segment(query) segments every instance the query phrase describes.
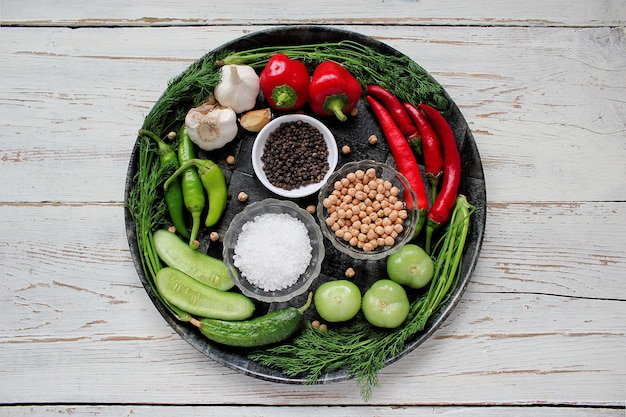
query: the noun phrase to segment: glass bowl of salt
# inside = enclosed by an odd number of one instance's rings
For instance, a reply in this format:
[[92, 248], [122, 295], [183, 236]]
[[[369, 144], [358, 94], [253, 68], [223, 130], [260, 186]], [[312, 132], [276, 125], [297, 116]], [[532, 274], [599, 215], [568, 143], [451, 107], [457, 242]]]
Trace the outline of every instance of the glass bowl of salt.
[[249, 205], [233, 218], [224, 236], [223, 245], [223, 257], [230, 277], [244, 295], [265, 302], [285, 302], [307, 291], [315, 279], [319, 276], [325, 253], [322, 232], [311, 214], [291, 201], [268, 198]]

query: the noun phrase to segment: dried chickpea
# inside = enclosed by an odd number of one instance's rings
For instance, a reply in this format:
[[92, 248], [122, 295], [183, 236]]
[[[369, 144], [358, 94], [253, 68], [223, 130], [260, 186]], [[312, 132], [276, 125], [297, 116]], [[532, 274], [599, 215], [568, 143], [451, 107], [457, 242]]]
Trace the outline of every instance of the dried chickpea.
[[353, 278], [355, 275], [355, 271], [354, 269], [350, 267], [345, 272], [345, 276], [349, 278]]
[[373, 134], [368, 137], [368, 143], [371, 145], [373, 145], [377, 143], [378, 141], [378, 139], [376, 135]]
[[342, 239], [350, 245], [367, 251], [371, 251], [384, 246], [392, 246], [399, 233], [403, 231], [403, 221], [408, 215], [403, 203], [398, 197], [399, 189], [390, 182], [377, 177], [375, 168], [365, 170], [359, 169], [334, 182], [332, 194], [324, 199], [322, 204], [326, 209], [327, 214], [326, 223], [335, 234], [338, 239]]
[[244, 202], [247, 201], [248, 197], [248, 195], [244, 192], [240, 192], [238, 195], [238, 199], [240, 202]]
[[218, 233], [214, 231], [210, 233], [210, 237], [209, 235], [211, 241], [214, 242], [218, 241], [220, 237]]
[[346, 145], [342, 146], [342, 153], [345, 155], [350, 154], [351, 150], [350, 146]]
[[235, 157], [232, 155], [228, 155], [226, 158], [226, 163], [229, 165], [233, 165], [235, 162]]

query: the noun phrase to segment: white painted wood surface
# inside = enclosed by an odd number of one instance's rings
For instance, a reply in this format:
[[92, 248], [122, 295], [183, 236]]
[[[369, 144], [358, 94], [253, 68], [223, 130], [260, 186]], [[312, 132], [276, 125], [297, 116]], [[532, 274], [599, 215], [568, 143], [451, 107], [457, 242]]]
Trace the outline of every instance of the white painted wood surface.
[[[623, 415], [626, 398], [626, 7], [625, 1], [488, 2], [399, 1], [333, 2], [228, 2], [84, 2], [79, 8], [75, 2], [2, 0], [0, 4], [0, 200], [0, 391], [0, 415], [37, 416], [52, 414], [95, 415], [233, 415], [266, 416], [308, 415], [611, 416]], [[466, 294], [447, 322], [422, 346], [380, 373], [380, 384], [369, 403], [363, 403], [354, 381], [309, 387], [269, 383], [240, 375], [199, 354], [167, 326], [143, 290], [128, 251], [123, 218], [124, 180], [137, 129], [169, 80], [210, 49], [249, 32], [276, 25], [303, 23], [335, 25], [378, 38], [418, 61], [442, 83], [460, 107], [474, 133], [485, 168], [488, 202], [487, 228], [481, 256]]]

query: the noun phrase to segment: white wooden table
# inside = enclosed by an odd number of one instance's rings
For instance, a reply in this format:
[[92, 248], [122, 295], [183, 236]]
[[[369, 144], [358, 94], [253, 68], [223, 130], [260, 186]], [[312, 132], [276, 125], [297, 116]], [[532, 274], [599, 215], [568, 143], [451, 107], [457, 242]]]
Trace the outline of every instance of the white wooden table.
[[[623, 416], [626, 396], [626, 8], [625, 0], [487, 1], [243, 1], [93, 1], [89, 2], [6, 0], [0, 1], [0, 265], [0, 415], [202, 416], [432, 415], [477, 416]], [[312, 386], [276, 384], [241, 375], [206, 358], [178, 336], [159, 314], [140, 283], [129, 253], [124, 224], [124, 181], [137, 130], [169, 80], [209, 50], [249, 32], [283, 24], [333, 25], [374, 37], [410, 56], [441, 82], [464, 113], [476, 139], [485, 169], [488, 203], [486, 235], [478, 264], [464, 297], [445, 324], [424, 345], [382, 371], [371, 401], [364, 403], [354, 381]]]

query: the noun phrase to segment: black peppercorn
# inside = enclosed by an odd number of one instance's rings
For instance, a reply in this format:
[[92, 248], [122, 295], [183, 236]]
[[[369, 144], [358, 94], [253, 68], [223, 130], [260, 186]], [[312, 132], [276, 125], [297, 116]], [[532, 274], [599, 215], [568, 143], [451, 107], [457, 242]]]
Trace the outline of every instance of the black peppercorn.
[[296, 189], [303, 186], [321, 181], [329, 169], [328, 158], [329, 152], [322, 133], [316, 128], [308, 123], [300, 121], [283, 123], [273, 132], [269, 136], [266, 142], [261, 159], [266, 177], [270, 183], [277, 187], [288, 190]]

